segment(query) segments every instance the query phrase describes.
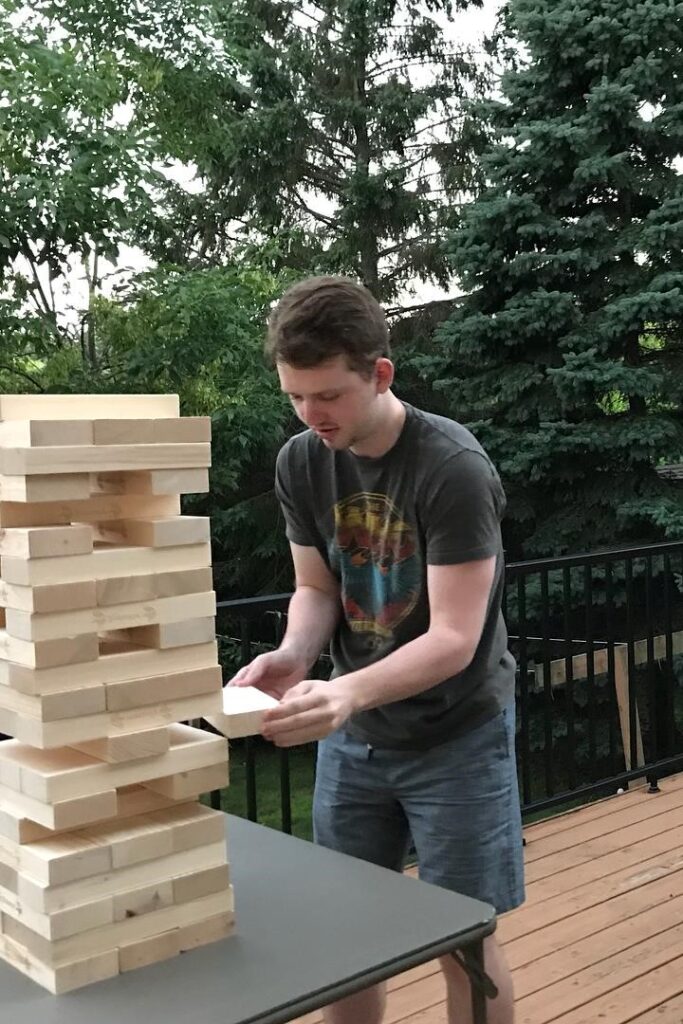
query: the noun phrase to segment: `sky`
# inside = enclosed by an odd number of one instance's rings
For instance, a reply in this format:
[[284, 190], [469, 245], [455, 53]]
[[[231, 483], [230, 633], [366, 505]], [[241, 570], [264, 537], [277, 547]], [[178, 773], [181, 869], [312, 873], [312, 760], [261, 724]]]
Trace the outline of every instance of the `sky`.
[[[451, 30], [453, 39], [476, 47], [484, 36], [492, 31], [501, 0], [483, 0], [482, 8], [478, 10], [471, 9], [456, 14]], [[111, 294], [113, 285], [119, 285], [133, 274], [148, 268], [150, 264], [142, 252], [122, 245], [116, 266], [103, 263], [101, 267], [103, 283], [102, 288], [103, 294]], [[58, 298], [59, 305], [69, 321], [74, 322], [77, 318], [75, 311], [87, 308], [87, 285], [81, 268], [75, 268], [64, 280], [64, 286]], [[400, 297], [400, 304], [409, 304], [425, 302], [444, 297], [445, 293], [438, 287], [420, 282], [414, 282]], [[197, 189], [198, 183], [193, 180], [193, 168], [177, 165], [171, 172], [173, 178], [192, 192]]]

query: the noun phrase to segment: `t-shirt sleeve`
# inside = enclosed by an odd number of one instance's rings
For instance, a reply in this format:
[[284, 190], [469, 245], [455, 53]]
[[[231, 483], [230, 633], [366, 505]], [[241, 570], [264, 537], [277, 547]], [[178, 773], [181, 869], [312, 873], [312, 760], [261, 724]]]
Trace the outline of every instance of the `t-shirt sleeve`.
[[[320, 539], [303, 497], [304, 479], [295, 480], [292, 468], [292, 453], [290, 445], [285, 445], [280, 451], [276, 462], [275, 485], [275, 492], [284, 516], [286, 527], [286, 535], [290, 542], [303, 546], [320, 547]], [[299, 499], [297, 501], [297, 487]]]
[[423, 491], [421, 515], [426, 544], [426, 559], [428, 564], [437, 565], [457, 564], [492, 557], [500, 551], [501, 543], [500, 522], [505, 506], [505, 496], [498, 475], [486, 456], [474, 450], [464, 450], [452, 456], [435, 470]]

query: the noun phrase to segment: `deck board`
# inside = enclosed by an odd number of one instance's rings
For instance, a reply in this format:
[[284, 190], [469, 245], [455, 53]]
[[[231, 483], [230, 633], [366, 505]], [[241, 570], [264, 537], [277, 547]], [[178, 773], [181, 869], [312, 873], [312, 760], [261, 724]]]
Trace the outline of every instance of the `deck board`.
[[[524, 906], [500, 918], [498, 932], [514, 975], [517, 1024], [683, 1024], [683, 774], [661, 781], [659, 794], [649, 794], [645, 786], [525, 828], [527, 900]], [[390, 982], [385, 1024], [447, 1024], [444, 983], [435, 962], [409, 971]], [[320, 1024], [323, 1015], [319, 1011], [300, 1018], [298, 1024]]]

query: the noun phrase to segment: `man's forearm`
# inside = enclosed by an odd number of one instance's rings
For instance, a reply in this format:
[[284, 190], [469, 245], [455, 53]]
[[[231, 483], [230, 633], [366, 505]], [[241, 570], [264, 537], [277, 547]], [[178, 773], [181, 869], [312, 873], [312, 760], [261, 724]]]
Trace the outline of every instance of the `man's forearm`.
[[378, 662], [336, 679], [334, 684], [349, 693], [356, 712], [366, 710], [413, 696], [464, 670], [470, 663], [474, 654], [471, 642], [464, 636], [453, 630], [433, 629], [413, 640]]
[[314, 664], [334, 633], [341, 611], [340, 601], [338, 596], [314, 587], [304, 586], [297, 587], [290, 601], [288, 612], [288, 624], [281, 646], [295, 650], [301, 657], [309, 668]]

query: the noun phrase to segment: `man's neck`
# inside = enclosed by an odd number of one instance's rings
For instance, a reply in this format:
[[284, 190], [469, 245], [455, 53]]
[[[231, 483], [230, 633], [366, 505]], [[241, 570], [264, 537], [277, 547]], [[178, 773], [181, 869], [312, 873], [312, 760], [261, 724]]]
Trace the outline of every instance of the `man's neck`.
[[386, 454], [397, 442], [402, 432], [406, 417], [405, 405], [390, 391], [385, 394], [386, 403], [383, 409], [378, 423], [371, 433], [356, 444], [351, 446], [350, 451], [355, 455], [368, 458], [379, 458]]

